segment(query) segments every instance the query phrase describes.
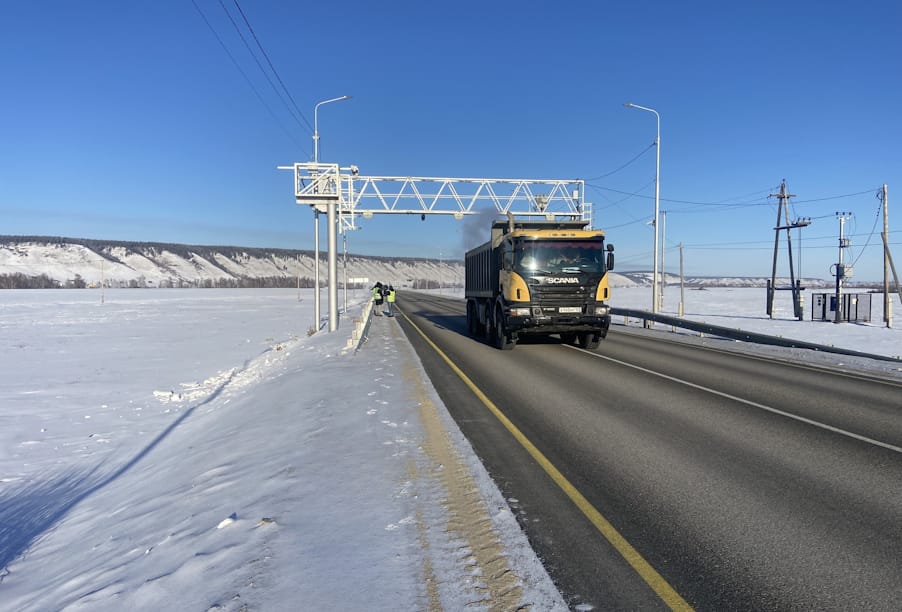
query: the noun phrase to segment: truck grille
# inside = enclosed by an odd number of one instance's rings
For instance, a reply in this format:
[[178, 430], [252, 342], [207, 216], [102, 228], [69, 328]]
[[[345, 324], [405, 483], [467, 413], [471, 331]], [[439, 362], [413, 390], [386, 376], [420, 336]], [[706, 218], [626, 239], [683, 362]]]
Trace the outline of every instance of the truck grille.
[[544, 307], [551, 307], [581, 304], [585, 303], [593, 298], [588, 287], [582, 286], [572, 286], [564, 287], [535, 285], [530, 287], [530, 291], [534, 303], [538, 302]]

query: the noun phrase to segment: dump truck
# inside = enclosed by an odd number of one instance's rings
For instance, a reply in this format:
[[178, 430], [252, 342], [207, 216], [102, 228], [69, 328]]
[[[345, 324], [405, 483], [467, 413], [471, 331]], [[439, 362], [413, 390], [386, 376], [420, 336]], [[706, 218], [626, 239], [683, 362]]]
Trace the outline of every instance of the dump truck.
[[565, 344], [577, 342], [582, 348], [595, 349], [607, 334], [610, 324], [610, 291], [607, 273], [614, 268], [614, 246], [605, 243], [605, 232], [588, 228], [589, 222], [582, 220], [551, 221], [517, 220], [510, 214], [506, 221], [496, 220], [491, 225], [491, 240], [465, 253], [465, 286], [467, 331], [473, 337], [486, 339], [497, 348], [510, 351], [523, 336], [557, 334]]

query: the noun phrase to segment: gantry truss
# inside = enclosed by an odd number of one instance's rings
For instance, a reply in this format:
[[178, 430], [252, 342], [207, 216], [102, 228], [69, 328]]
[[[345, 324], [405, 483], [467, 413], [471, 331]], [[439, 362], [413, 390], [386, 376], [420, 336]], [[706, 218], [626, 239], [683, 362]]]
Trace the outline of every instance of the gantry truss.
[[515, 215], [554, 219], [584, 220], [592, 223], [591, 204], [584, 202], [584, 180], [510, 179], [389, 176], [361, 176], [355, 165], [345, 168], [333, 163], [302, 162], [279, 169], [294, 170], [296, 203], [309, 205], [319, 212], [326, 212], [330, 204], [335, 204], [341, 230], [356, 229], [357, 217], [369, 218], [377, 214], [449, 215], [459, 219], [467, 215], [481, 214], [493, 208], [500, 216], [509, 212]]

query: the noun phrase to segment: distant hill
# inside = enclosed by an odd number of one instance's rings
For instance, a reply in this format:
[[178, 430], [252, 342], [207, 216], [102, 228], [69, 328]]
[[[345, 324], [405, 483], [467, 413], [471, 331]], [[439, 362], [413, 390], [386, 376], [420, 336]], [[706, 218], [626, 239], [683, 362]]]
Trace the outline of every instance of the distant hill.
[[[720, 287], [766, 287], [770, 276], [750, 277], [718, 277], [694, 276], [683, 279], [684, 285], [691, 288]], [[634, 272], [620, 271], [619, 274], [636, 285], [651, 285], [653, 272], [649, 271], [642, 271]], [[820, 289], [834, 287], [834, 282], [813, 278], [798, 279], [804, 288], [813, 289]], [[679, 276], [668, 273], [665, 278], [668, 285], [676, 285], [680, 283]], [[777, 277], [777, 287], [790, 287], [790, 278]], [[848, 286], [859, 286], [854, 283], [847, 283]]]
[[[296, 287], [299, 281], [302, 287], [313, 287], [314, 275], [314, 251], [223, 246], [209, 246], [140, 242], [111, 241], [39, 236], [0, 236], [0, 288], [100, 286], [101, 280], [106, 287]], [[463, 281], [463, 263], [447, 260], [353, 255], [348, 254], [346, 272], [349, 286], [370, 285], [378, 281], [399, 286], [435, 287], [461, 285]], [[327, 251], [320, 252], [320, 284], [327, 284], [328, 270]], [[338, 272], [340, 283], [346, 278], [343, 257], [339, 253]]]
[[[0, 236], [0, 288], [98, 287], [102, 282], [107, 287], [296, 287], [299, 281], [302, 287], [312, 287], [314, 283], [314, 253], [309, 250], [298, 250], [117, 241], [41, 236]], [[463, 261], [444, 259], [348, 255], [345, 269], [341, 252], [338, 259], [339, 284], [347, 277], [349, 286], [371, 285], [377, 281], [401, 287], [418, 287], [429, 288], [462, 286], [464, 277]], [[768, 277], [736, 278], [691, 277], [684, 280], [688, 287], [765, 287]], [[651, 285], [651, 272], [619, 271], [610, 275], [613, 287]], [[320, 274], [322, 284], [327, 284], [327, 254], [324, 249], [321, 253]], [[830, 283], [817, 279], [803, 279], [802, 284], [810, 288], [830, 287]], [[680, 278], [667, 274], [667, 284], [677, 284]], [[778, 279], [778, 285], [788, 285], [788, 279]]]

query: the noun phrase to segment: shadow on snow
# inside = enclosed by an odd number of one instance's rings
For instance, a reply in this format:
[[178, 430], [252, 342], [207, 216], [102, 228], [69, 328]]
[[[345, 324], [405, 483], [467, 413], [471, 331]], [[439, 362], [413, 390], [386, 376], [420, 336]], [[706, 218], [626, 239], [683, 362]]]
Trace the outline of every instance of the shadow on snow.
[[68, 512], [79, 503], [108, 485], [127, 472], [141, 461], [199, 408], [215, 400], [234, 377], [234, 373], [225, 380], [205, 399], [187, 410], [125, 464], [106, 476], [98, 474], [103, 462], [93, 467], [80, 469], [71, 468], [58, 475], [49, 474], [0, 492], [0, 584], [9, 573], [8, 566], [65, 517]]

